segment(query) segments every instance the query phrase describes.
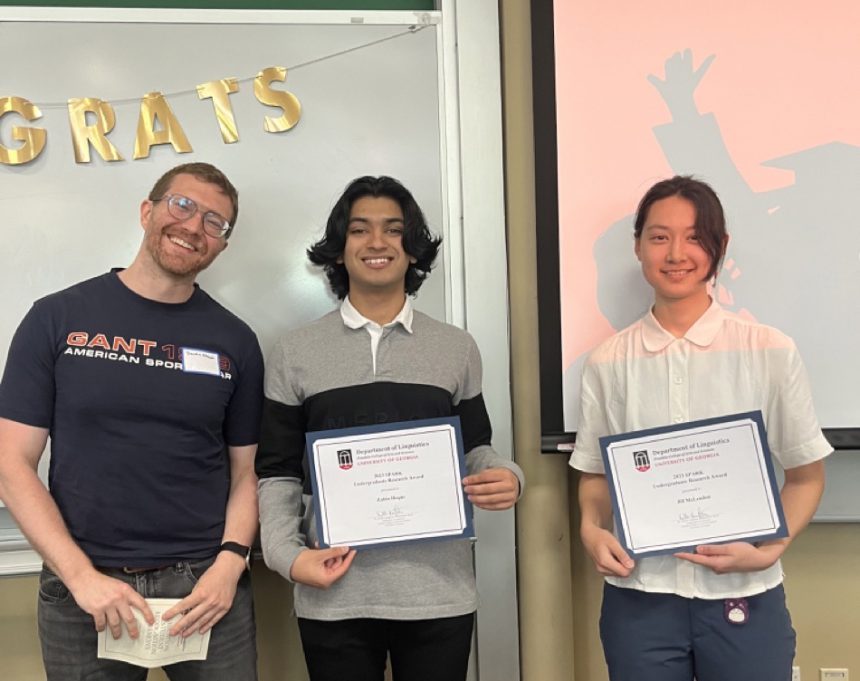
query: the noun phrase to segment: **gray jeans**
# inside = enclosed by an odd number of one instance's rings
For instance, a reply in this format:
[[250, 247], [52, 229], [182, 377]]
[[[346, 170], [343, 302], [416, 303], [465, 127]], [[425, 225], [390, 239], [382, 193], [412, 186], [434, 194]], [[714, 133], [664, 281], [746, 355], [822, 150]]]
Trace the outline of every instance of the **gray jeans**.
[[[145, 681], [148, 670], [131, 664], [97, 658], [97, 634], [92, 616], [80, 609], [60, 578], [45, 565], [41, 573], [38, 609], [38, 624], [44, 663], [48, 681]], [[164, 671], [172, 681], [257, 681], [254, 613], [250, 577], [246, 571], [239, 582], [232, 608], [213, 628], [206, 660], [177, 663], [165, 666]], [[169, 567], [149, 572], [128, 575], [119, 570], [102, 570], [108, 575], [127, 583], [146, 598], [182, 598], [190, 593], [197, 581], [215, 559], [211, 558], [200, 561], [181, 562]]]

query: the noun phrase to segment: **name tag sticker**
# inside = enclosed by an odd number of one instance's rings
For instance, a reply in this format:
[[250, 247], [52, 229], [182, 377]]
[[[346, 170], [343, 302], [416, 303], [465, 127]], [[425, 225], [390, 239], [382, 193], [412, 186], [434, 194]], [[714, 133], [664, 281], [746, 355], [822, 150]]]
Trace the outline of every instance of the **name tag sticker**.
[[195, 373], [199, 373], [220, 376], [220, 355], [213, 352], [185, 347], [182, 352], [182, 366], [184, 372]]

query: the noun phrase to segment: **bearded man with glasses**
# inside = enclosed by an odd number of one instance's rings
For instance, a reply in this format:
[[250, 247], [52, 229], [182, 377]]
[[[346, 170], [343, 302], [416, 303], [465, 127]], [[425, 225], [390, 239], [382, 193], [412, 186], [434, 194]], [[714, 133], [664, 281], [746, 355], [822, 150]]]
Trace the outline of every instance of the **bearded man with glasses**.
[[[135, 612], [151, 624], [155, 621], [145, 598], [181, 599], [163, 617], [180, 616], [169, 633], [186, 637], [212, 630], [207, 660], [169, 664], [164, 669], [172, 680], [240, 681], [256, 679], [255, 633], [248, 561], [258, 519], [254, 465], [261, 413], [263, 362], [254, 331], [197, 287], [195, 279], [227, 246], [238, 212], [238, 193], [220, 170], [203, 162], [178, 166], [161, 177], [139, 209], [144, 239], [133, 263], [37, 301], [14, 335], [0, 390], [0, 496], [43, 561], [37, 618], [48, 681], [144, 681], [147, 669], [97, 657], [97, 631], [140, 637]], [[48, 491], [37, 477], [37, 467], [50, 434], [52, 457]]]

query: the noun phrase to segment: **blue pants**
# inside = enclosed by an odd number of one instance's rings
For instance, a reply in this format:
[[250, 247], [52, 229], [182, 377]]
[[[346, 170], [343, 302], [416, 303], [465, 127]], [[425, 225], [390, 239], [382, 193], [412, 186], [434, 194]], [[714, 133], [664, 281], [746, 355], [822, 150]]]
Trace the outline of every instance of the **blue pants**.
[[782, 584], [762, 594], [748, 597], [749, 617], [743, 625], [730, 624], [724, 616], [724, 600], [690, 599], [671, 594], [649, 593], [605, 584], [600, 625], [600, 632], [611, 681], [738, 681], [790, 681], [796, 638], [785, 602]]
[[[38, 608], [38, 624], [44, 662], [48, 681], [145, 681], [148, 669], [122, 662], [97, 658], [97, 634], [92, 616], [79, 608], [72, 595], [57, 575], [45, 566], [41, 572]], [[212, 628], [207, 660], [177, 663], [165, 666], [164, 671], [172, 681], [257, 681], [254, 612], [249, 574], [245, 572], [239, 581], [233, 605], [226, 615]], [[202, 561], [182, 562], [164, 569], [129, 575], [118, 569], [102, 569], [104, 573], [128, 584], [146, 598], [182, 598], [189, 594], [199, 578], [215, 560], [211, 558]]]

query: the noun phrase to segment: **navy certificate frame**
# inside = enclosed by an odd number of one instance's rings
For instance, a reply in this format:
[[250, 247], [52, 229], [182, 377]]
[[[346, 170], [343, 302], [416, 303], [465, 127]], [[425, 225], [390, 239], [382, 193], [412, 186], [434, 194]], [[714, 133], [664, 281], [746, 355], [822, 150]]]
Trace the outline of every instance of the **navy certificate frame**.
[[[788, 533], [761, 411], [753, 411], [603, 437], [599, 439], [613, 510], [617, 535], [622, 546], [633, 558], [695, 551], [696, 546], [704, 544], [721, 544], [736, 541], [752, 542], [787, 537]], [[665, 494], [669, 487], [689, 485], [692, 496], [677, 498], [677, 506], [690, 506], [690, 510], [678, 509], [677, 523], [694, 530], [701, 526], [703, 530], [717, 523], [715, 519], [721, 513], [710, 514], [698, 507], [692, 509], [691, 505], [701, 499], [711, 499], [696, 483], [709, 483], [713, 477], [705, 472], [721, 455], [717, 448], [730, 441], [719, 438], [719, 434], [735, 428], [754, 429], [749, 435], [757, 448], [755, 469], [760, 478], [757, 482], [769, 492], [767, 508], [761, 514], [766, 520], [748, 531], [711, 534], [704, 532], [688, 543], [667, 540], [659, 541], [643, 538], [649, 533], [638, 529], [645, 525], [631, 515], [643, 510], [634, 506], [642, 503], [631, 490], [625, 491], [621, 478], [632, 475], [632, 469], [646, 476], [652, 467], [669, 467], [672, 480], [654, 483], [654, 495]], [[696, 448], [689, 445], [659, 449], [660, 443], [683, 437], [685, 431], [695, 431], [691, 436], [718, 438]], [[681, 473], [689, 465], [701, 470]], [[714, 473], [713, 478], [724, 477], [728, 473]], [[663, 515], [656, 511], [654, 516], [663, 519]], [[635, 446], [635, 451], [620, 451]], [[633, 467], [629, 471], [618, 466]], [[622, 460], [631, 453], [632, 459]], [[737, 432], [742, 437], [748, 433]], [[662, 457], [655, 460], [655, 453]]]
[[[474, 540], [473, 507], [463, 490], [461, 481], [466, 474], [464, 450], [459, 416], [452, 416], [320, 431], [308, 432], [306, 438], [318, 538], [320, 549], [332, 546], [347, 546], [361, 550], [411, 543], [465, 538]], [[445, 433], [450, 440], [450, 464], [456, 476], [457, 489], [450, 488], [442, 494], [456, 494], [457, 498], [445, 498], [444, 503], [457, 505], [460, 521], [438, 531], [422, 532], [395, 531], [384, 540], [361, 540], [329, 542], [326, 529], [341, 511], [333, 511], [338, 485], [326, 480], [325, 474], [320, 477], [316, 457], [319, 449], [332, 447], [331, 440], [351, 443], [374, 442], [374, 447], [369, 450], [344, 446], [334, 452], [338, 457], [338, 468], [348, 472], [355, 468], [363, 468], [371, 473], [371, 466], [384, 467], [398, 462], [397, 455], [411, 456], [411, 463], [428, 454], [389, 449], [403, 445], [395, 441], [407, 436], [414, 439], [433, 433]], [[377, 484], [383, 486], [390, 480], [401, 482], [399, 478], [384, 477], [386, 473], [378, 473], [370, 482], [362, 480], [359, 484], [371, 486]], [[396, 514], [395, 510], [382, 512]]]

